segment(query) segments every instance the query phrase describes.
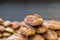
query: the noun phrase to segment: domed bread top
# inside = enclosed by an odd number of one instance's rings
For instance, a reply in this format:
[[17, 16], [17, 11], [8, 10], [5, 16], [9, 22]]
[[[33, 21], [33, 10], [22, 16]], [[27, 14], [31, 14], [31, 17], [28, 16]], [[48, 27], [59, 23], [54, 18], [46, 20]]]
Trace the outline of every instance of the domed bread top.
[[43, 19], [40, 15], [36, 14], [29, 14], [31, 15], [27, 15], [24, 20], [24, 22], [33, 26], [42, 25], [43, 21]]
[[6, 21], [4, 21], [3, 24], [6, 28], [7, 27], [12, 25], [12, 22], [8, 20]]
[[51, 40], [55, 39], [56, 40], [57, 38], [57, 33], [56, 32], [52, 30], [48, 30], [47, 33], [43, 34], [45, 38]]
[[38, 34], [36, 34], [29, 39], [31, 40], [45, 40], [43, 36]]

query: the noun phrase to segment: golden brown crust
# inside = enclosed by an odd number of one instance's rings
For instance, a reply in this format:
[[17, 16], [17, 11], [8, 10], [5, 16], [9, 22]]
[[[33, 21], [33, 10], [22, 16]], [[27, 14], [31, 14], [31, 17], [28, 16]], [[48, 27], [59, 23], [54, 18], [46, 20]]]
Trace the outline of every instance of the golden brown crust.
[[15, 29], [16, 29], [20, 27], [19, 22], [15, 21], [13, 22], [12, 23], [12, 28]]
[[57, 39], [57, 33], [56, 32], [52, 30], [48, 30], [48, 32], [44, 34], [43, 34], [46, 39], [52, 40], [56, 39], [55, 40]]
[[6, 21], [4, 21], [3, 24], [6, 28], [7, 27], [12, 25], [12, 22], [8, 20]]
[[38, 15], [37, 17], [37, 14], [32, 14], [34, 15], [27, 15], [24, 20], [24, 22], [33, 26], [42, 25], [43, 21], [43, 18], [40, 16]]
[[42, 25], [43, 26], [39, 26], [37, 29], [37, 33], [44, 33], [48, 31], [48, 28]]
[[30, 35], [34, 35], [36, 32], [35, 28], [31, 26], [27, 25], [23, 22], [21, 27], [19, 31], [21, 33], [27, 36]]
[[38, 34], [35, 34], [34, 36], [29, 39], [31, 40], [45, 40], [43, 36]]
[[50, 20], [48, 21], [44, 21], [43, 24], [45, 26], [50, 29], [51, 29], [55, 30], [60, 29], [60, 23], [58, 21], [54, 20]]
[[13, 35], [7, 38], [9, 39], [6, 40], [28, 40], [25, 36], [17, 34], [15, 35]]
[[0, 32], [4, 32], [5, 29], [3, 25], [2, 27], [0, 24]]
[[54, 20], [50, 20], [49, 23], [50, 21], [50, 27], [48, 28], [53, 29], [60, 29], [60, 23], [58, 21]]
[[4, 32], [3, 35], [4, 37], [8, 37], [12, 35], [11, 34], [7, 32]]
[[8, 27], [4, 29], [6, 30], [4, 31], [10, 32], [8, 33], [13, 33], [14, 32], [13, 28], [9, 27]]

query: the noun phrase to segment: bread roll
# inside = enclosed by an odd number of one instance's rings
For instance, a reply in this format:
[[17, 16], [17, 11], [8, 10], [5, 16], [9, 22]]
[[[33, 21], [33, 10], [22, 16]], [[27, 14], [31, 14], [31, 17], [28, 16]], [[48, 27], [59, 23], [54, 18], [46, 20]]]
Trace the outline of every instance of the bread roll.
[[56, 32], [52, 30], [48, 30], [47, 33], [43, 34], [46, 39], [49, 40], [56, 40], [57, 38], [57, 33]]
[[34, 35], [36, 32], [35, 28], [31, 26], [27, 25], [23, 22], [22, 21], [22, 25], [20, 29], [19, 28], [19, 32], [23, 34], [24, 35], [29, 36], [30, 35]]
[[44, 33], [48, 31], [48, 28], [44, 26], [39, 26], [37, 29], [37, 33]]
[[19, 22], [15, 21], [13, 22], [12, 23], [12, 28], [15, 29], [16, 29], [20, 27]]
[[40, 15], [36, 14], [29, 14], [31, 15], [27, 15], [24, 20], [24, 22], [33, 26], [42, 25], [43, 21], [43, 19]]
[[4, 21], [3, 24], [5, 27], [8, 27], [12, 25], [12, 22], [8, 20], [6, 21]]
[[35, 34], [34, 36], [29, 39], [31, 40], [45, 40], [43, 36], [38, 34]]
[[11, 34], [7, 32], [4, 32], [3, 35], [4, 37], [8, 37], [12, 35]]
[[13, 28], [9, 27], [8, 27], [4, 29], [6, 30], [5, 31], [12, 33], [14, 32]]
[[17, 34], [15, 35], [13, 35], [7, 38], [7, 40], [28, 40], [25, 36]]

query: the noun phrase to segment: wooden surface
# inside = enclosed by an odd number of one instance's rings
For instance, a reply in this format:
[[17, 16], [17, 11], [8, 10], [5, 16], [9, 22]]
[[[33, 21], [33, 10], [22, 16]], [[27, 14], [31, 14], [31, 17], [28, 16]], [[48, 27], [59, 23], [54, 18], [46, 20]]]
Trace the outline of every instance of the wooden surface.
[[58, 3], [54, 2], [54, 3], [49, 2], [51, 3], [32, 3], [24, 4], [17, 2], [2, 2], [4, 3], [0, 3], [0, 17], [4, 19], [5, 20], [9, 20], [14, 21], [12, 20], [18, 21], [23, 20], [23, 19], [27, 14], [31, 13], [35, 13], [35, 12], [43, 16], [44, 19], [51, 19], [60, 20], [60, 3], [56, 2]]

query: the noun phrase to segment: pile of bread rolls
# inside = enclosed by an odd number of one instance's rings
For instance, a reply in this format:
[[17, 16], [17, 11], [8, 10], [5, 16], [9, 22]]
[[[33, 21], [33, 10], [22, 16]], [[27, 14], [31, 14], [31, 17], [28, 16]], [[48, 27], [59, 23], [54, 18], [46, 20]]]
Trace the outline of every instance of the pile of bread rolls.
[[56, 20], [43, 20], [43, 19], [40, 15], [36, 14], [30, 14], [26, 16], [23, 21], [20, 22], [16, 21], [13, 22], [9, 21], [3, 21], [3, 19], [0, 19], [0, 40], [60, 40], [60, 22]]
[[1, 17], [0, 20], [0, 40], [8, 40], [6, 39], [12, 35], [17, 33], [20, 27], [19, 22], [18, 21], [14, 21], [12, 22], [8, 20], [4, 21]]

